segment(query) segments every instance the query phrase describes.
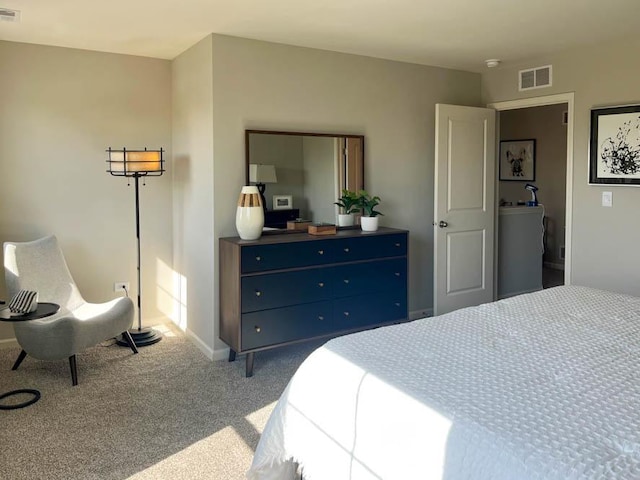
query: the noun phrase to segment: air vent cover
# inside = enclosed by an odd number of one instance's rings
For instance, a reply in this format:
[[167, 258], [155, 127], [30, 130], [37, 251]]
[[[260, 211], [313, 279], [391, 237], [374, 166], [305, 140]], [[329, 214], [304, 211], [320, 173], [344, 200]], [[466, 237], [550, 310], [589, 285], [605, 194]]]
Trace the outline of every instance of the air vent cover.
[[519, 91], [548, 87], [552, 85], [552, 66], [550, 65], [519, 71]]
[[0, 21], [17, 22], [21, 21], [20, 20], [20, 11], [8, 9], [0, 7]]

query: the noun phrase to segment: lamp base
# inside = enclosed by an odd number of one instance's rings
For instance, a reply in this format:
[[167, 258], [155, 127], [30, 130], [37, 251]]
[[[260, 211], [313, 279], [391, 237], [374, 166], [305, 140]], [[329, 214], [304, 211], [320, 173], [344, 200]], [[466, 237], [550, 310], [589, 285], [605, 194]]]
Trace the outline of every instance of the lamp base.
[[[158, 331], [150, 327], [146, 327], [141, 329], [135, 328], [130, 329], [129, 332], [133, 340], [134, 344], [138, 347], [151, 345], [159, 342], [162, 338], [162, 334]], [[122, 336], [118, 336], [116, 340], [117, 344], [121, 346], [129, 347], [127, 342]]]
[[266, 199], [264, 195], [264, 193], [266, 189], [266, 184], [262, 183], [256, 183], [256, 188], [257, 186], [261, 199], [264, 213], [265, 212], [267, 212], [267, 208]]

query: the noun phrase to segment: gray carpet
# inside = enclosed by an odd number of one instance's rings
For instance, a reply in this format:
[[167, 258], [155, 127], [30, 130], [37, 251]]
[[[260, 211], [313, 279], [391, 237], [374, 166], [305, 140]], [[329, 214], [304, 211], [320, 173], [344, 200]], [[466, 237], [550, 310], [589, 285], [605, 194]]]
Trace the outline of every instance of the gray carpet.
[[43, 362], [27, 357], [17, 371], [10, 370], [19, 352], [18, 348], [0, 349], [0, 394], [18, 388], [32, 388], [42, 391], [41, 401], [20, 410], [0, 410], [0, 479], [225, 479], [242, 479], [249, 466], [261, 432], [275, 402], [300, 363], [319, 343], [301, 345], [256, 354], [254, 377], [244, 378], [244, 356], [233, 362], [211, 362], [182, 335], [174, 333], [155, 345], [141, 348], [137, 356], [128, 349], [106, 343], [78, 354], [79, 385], [72, 388], [67, 361]]

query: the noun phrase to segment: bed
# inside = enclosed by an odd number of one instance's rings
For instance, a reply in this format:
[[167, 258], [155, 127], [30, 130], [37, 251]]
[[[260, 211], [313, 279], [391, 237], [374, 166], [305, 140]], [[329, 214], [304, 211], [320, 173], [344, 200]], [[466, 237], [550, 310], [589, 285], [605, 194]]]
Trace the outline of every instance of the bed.
[[332, 339], [310, 355], [292, 378], [268, 419], [247, 477], [251, 480], [286, 480], [296, 478], [297, 466], [306, 480], [415, 479], [498, 479], [640, 479], [640, 298], [576, 286], [562, 286], [446, 314]]

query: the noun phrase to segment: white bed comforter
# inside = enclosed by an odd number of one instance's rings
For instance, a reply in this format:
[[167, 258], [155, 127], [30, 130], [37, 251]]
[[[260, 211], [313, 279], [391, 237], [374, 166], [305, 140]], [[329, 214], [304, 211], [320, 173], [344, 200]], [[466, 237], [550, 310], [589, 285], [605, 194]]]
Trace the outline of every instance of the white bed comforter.
[[286, 480], [294, 478], [295, 462], [301, 465], [305, 480], [416, 479], [490, 479], [494, 480], [640, 478], [640, 299], [581, 287], [564, 286], [434, 317], [341, 337], [316, 350], [301, 366], [280, 398], [264, 430], [247, 478], [254, 480]]

